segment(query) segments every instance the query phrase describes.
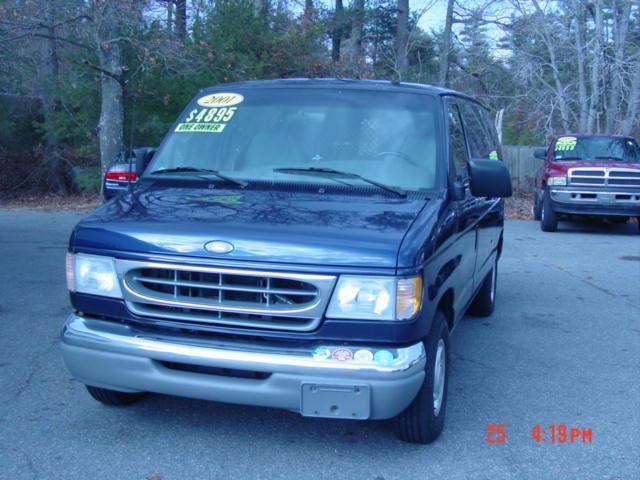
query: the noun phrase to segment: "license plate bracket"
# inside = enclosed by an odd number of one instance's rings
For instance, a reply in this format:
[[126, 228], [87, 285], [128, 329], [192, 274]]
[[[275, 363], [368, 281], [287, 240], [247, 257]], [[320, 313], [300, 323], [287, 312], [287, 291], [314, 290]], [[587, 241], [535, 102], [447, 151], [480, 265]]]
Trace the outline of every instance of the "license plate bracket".
[[302, 416], [329, 418], [356, 419], [369, 419], [371, 412], [371, 394], [369, 385], [332, 385], [305, 383], [301, 385], [301, 412]]

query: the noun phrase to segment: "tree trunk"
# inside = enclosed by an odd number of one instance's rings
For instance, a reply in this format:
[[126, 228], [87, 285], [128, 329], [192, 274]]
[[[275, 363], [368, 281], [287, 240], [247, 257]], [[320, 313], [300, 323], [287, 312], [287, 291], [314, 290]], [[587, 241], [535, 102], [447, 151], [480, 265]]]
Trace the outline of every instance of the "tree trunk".
[[[567, 94], [561, 79], [558, 64], [556, 57], [556, 46], [552, 38], [545, 29], [545, 25], [539, 25], [537, 29], [546, 47], [549, 58], [549, 63], [553, 76], [555, 88], [555, 92], [560, 110], [562, 125], [565, 132], [570, 131], [571, 125], [569, 107], [567, 100]], [[545, 21], [545, 15], [537, 0], [531, 0], [539, 16], [541, 21]]]
[[592, 133], [596, 130], [596, 126], [598, 111], [598, 104], [600, 96], [601, 63], [602, 51], [603, 24], [602, 11], [600, 0], [593, 1], [593, 7], [595, 11], [595, 31], [593, 37], [593, 47], [591, 50], [592, 55], [591, 64], [591, 92], [589, 104], [589, 110], [587, 120], [587, 132]]
[[630, 88], [628, 99], [626, 114], [622, 124], [621, 133], [624, 135], [631, 135], [633, 128], [638, 126], [638, 118], [640, 107], [640, 60], [636, 62], [635, 71]]
[[445, 26], [440, 46], [439, 61], [439, 70], [438, 83], [442, 86], [446, 86], [449, 68], [449, 55], [451, 47], [451, 33], [453, 21], [453, 16], [454, 0], [448, 0], [446, 13]]
[[[102, 72], [101, 77], [101, 106], [100, 117], [98, 125], [101, 163], [102, 172], [106, 171], [109, 165], [116, 157], [123, 145], [124, 99], [122, 76], [123, 72], [121, 47], [120, 42], [120, 31], [119, 14], [116, 2], [112, 1], [107, 1], [99, 6], [98, 21], [99, 27], [97, 33], [98, 55]], [[120, 11], [121, 15], [126, 13]]]
[[587, 120], [589, 104], [587, 94], [585, 74], [585, 56], [584, 51], [585, 39], [585, 35], [584, 31], [585, 27], [586, 19], [584, 12], [584, 8], [582, 8], [580, 2], [573, 0], [572, 7], [575, 13], [575, 43], [577, 67], [578, 98], [579, 104], [579, 110], [578, 129], [583, 132], [587, 130]]
[[174, 0], [167, 0], [167, 29], [169, 33], [173, 32], [173, 22], [174, 4]]
[[258, 18], [263, 29], [266, 29], [268, 25], [269, 3], [269, 0], [253, 0], [254, 12], [255, 17]]
[[625, 47], [631, 9], [631, 1], [626, 1], [620, 6], [614, 0], [613, 15], [614, 58], [614, 63], [611, 67], [610, 79], [609, 102], [607, 110], [606, 125], [606, 131], [609, 133], [614, 133], [618, 131], [620, 126], [620, 118], [621, 94], [623, 86], [624, 65]]
[[313, 18], [314, 8], [313, 0], [305, 0], [304, 13], [304, 20], [307, 22], [311, 22]]
[[341, 44], [343, 32], [343, 16], [344, 12], [342, 0], [336, 0], [335, 5], [335, 9], [333, 22], [332, 43], [332, 59], [335, 63], [340, 61], [340, 54]]
[[408, 59], [408, 30], [409, 8], [409, 0], [398, 0], [397, 5], [398, 14], [397, 15], [396, 44], [396, 70], [400, 81], [401, 81], [407, 69]]
[[314, 7], [313, 0], [305, 0], [303, 15], [302, 24], [303, 33], [308, 37], [310, 36], [311, 32], [311, 27], [313, 23], [314, 15], [314, 11], [315, 13]]
[[362, 54], [362, 35], [364, 23], [364, 0], [353, 0], [353, 21], [351, 25], [351, 67], [356, 73], [356, 77], [359, 78], [362, 76], [363, 63]]
[[[61, 110], [59, 97], [60, 81], [59, 67], [60, 65], [58, 47], [56, 39], [56, 26], [57, 14], [56, 3], [52, 1], [45, 2], [41, 0], [41, 10], [45, 15], [46, 25], [42, 28], [46, 36], [45, 43], [45, 60], [43, 64], [45, 73], [44, 77], [45, 81], [43, 97], [43, 110], [46, 122], [51, 122], [51, 117]], [[54, 193], [67, 194], [66, 174], [60, 146], [55, 134], [47, 125], [45, 129], [45, 139], [43, 151], [43, 162], [44, 162], [47, 187]]]
[[351, 65], [356, 73], [356, 77], [359, 78], [362, 76], [363, 66], [363, 58], [362, 43], [364, 19], [365, 8], [365, 4], [364, 0], [354, 0], [353, 5], [353, 19], [351, 33]]
[[176, 36], [180, 42], [185, 43], [187, 36], [187, 32], [186, 23], [187, 17], [186, 4], [186, 0], [175, 0], [176, 7], [175, 12], [175, 32]]

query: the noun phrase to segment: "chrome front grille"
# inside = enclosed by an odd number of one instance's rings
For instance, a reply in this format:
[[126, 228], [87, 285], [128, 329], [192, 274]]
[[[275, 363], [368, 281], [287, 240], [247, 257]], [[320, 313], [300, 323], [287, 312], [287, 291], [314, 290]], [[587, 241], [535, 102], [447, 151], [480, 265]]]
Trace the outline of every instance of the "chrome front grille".
[[134, 261], [119, 261], [118, 267], [123, 283], [128, 308], [137, 315], [189, 322], [259, 328], [305, 331], [314, 330], [319, 324], [335, 282], [335, 276], [258, 271], [199, 266], [191, 266], [157, 263], [142, 264]]
[[605, 187], [609, 186], [618, 187], [640, 187], [640, 170], [633, 169], [613, 168], [606, 168], [590, 167], [588, 168], [581, 168], [569, 169], [568, 174], [569, 184], [575, 186], [601, 186]]

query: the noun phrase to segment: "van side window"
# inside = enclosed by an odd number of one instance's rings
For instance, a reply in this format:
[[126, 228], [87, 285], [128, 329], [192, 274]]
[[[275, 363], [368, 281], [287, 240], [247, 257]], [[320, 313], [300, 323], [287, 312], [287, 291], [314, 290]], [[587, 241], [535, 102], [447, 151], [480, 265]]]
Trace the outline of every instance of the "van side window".
[[461, 181], [468, 178], [468, 157], [462, 125], [460, 117], [460, 113], [457, 105], [447, 101], [448, 120], [449, 130], [448, 130], [450, 158], [452, 162], [456, 180]]
[[460, 107], [469, 146], [471, 158], [478, 159], [498, 159], [497, 137], [491, 131], [484, 115], [482, 107], [467, 101], [461, 101]]

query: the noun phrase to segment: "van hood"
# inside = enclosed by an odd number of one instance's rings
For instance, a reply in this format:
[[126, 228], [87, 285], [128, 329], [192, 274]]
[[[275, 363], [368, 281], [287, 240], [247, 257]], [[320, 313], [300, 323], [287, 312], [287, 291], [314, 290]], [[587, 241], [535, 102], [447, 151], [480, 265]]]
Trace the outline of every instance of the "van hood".
[[[103, 205], [76, 226], [72, 242], [73, 250], [97, 253], [103, 250], [114, 256], [121, 252], [172, 255], [217, 259], [338, 266], [396, 268], [399, 248], [407, 230], [428, 201], [423, 194], [411, 194], [406, 198], [377, 195], [368, 196], [322, 193], [255, 190], [212, 190], [204, 188], [163, 187], [143, 184]], [[228, 253], [211, 253], [204, 248], [205, 244], [215, 240], [232, 243], [234, 249]]]

